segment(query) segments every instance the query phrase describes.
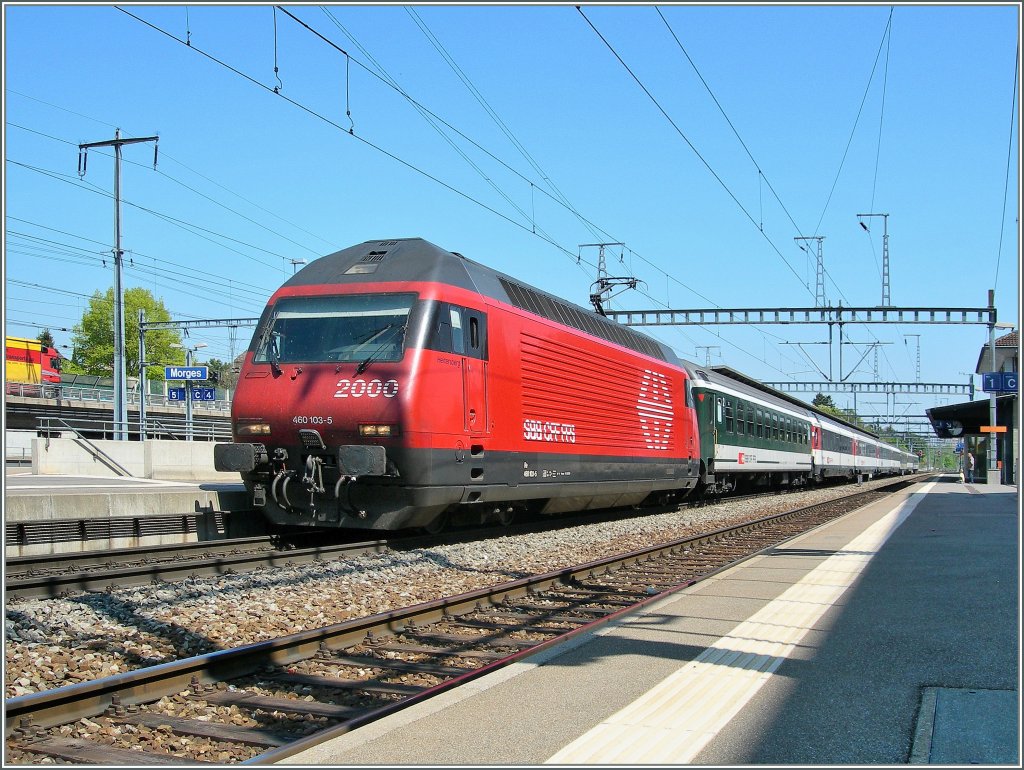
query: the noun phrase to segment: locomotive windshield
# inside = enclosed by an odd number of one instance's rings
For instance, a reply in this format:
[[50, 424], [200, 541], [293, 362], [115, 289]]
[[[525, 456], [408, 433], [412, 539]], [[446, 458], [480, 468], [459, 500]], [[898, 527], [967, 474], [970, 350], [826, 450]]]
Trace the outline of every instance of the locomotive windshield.
[[412, 294], [358, 295], [284, 298], [278, 301], [262, 329], [258, 333], [258, 342], [254, 362], [259, 363], [361, 362], [371, 359], [377, 361], [398, 361], [403, 357], [407, 323], [416, 295]]

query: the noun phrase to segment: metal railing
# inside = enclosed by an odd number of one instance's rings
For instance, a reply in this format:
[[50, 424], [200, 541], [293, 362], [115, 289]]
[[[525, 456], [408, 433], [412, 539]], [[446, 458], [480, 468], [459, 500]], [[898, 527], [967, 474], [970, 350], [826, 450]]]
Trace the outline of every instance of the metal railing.
[[37, 431], [42, 438], [58, 437], [66, 431], [72, 431], [81, 439], [115, 439], [118, 433], [127, 433], [129, 440], [159, 439], [170, 440], [231, 441], [231, 425], [225, 421], [199, 418], [193, 418], [190, 426], [185, 418], [162, 416], [158, 418], [147, 418], [144, 425], [138, 420], [129, 420], [123, 425], [112, 419], [96, 419], [41, 416], [37, 418]]
[[[71, 386], [54, 384], [13, 383], [9, 381], [6, 385], [6, 394], [10, 396], [59, 400], [78, 401], [88, 403], [113, 404], [114, 394], [112, 389], [83, 386]], [[184, 402], [169, 399], [166, 395], [146, 394], [146, 408], [157, 406], [185, 410]], [[195, 407], [213, 411], [229, 413], [231, 408], [231, 400], [219, 399], [214, 401], [197, 402]], [[128, 404], [138, 406], [140, 394], [136, 391], [128, 393]]]
[[99, 447], [94, 444], [90, 438], [83, 435], [77, 428], [60, 418], [40, 418], [40, 422], [46, 421], [47, 425], [46, 440], [46, 447], [49, 448], [50, 442], [50, 435], [52, 431], [51, 424], [56, 423], [61, 430], [57, 431], [63, 437], [64, 431], [69, 431], [75, 434], [73, 441], [91, 454], [94, 459], [104, 464], [120, 476], [131, 477], [132, 473]]

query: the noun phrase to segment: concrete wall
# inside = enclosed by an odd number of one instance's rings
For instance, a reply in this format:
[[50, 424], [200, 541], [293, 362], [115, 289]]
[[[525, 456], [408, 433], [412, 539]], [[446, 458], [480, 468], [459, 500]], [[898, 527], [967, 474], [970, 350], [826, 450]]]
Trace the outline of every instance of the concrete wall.
[[9, 462], [27, 462], [31, 460], [31, 454], [32, 440], [38, 436], [36, 430], [19, 430], [9, 429], [5, 431], [5, 460]]
[[84, 441], [73, 438], [48, 439], [35, 437], [32, 441], [32, 473], [42, 475], [77, 475], [117, 477], [122, 475], [109, 460], [114, 461], [134, 477], [178, 481], [216, 481], [239, 482], [241, 477], [236, 473], [221, 473], [214, 470], [213, 455], [214, 441], [182, 441], [148, 440], [144, 442], [103, 440]]

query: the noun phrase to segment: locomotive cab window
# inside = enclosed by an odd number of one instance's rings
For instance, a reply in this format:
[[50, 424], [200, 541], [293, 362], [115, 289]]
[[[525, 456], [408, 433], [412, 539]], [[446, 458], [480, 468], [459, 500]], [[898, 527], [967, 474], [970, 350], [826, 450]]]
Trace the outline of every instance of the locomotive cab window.
[[465, 343], [462, 319], [462, 312], [461, 308], [455, 307], [449, 307], [449, 314], [452, 333], [452, 348], [451, 352], [462, 354], [465, 352]]
[[256, 363], [306, 363], [329, 362], [397, 361], [403, 358], [409, 315], [416, 296], [412, 294], [377, 294], [286, 298], [279, 300], [258, 329], [254, 339]]
[[426, 314], [427, 334], [425, 347], [432, 350], [456, 354], [479, 359], [487, 359], [487, 315], [479, 311], [446, 303], [432, 303], [425, 303], [430, 306]]

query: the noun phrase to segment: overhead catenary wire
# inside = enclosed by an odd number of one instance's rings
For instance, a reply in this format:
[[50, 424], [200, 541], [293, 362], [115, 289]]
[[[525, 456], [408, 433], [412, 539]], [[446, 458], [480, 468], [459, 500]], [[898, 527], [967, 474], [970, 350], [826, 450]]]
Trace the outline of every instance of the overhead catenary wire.
[[747, 218], [758, 230], [774, 251], [796, 278], [801, 287], [811, 293], [789, 261], [767, 234], [759, 227], [757, 222], [731, 189], [705, 158], [672, 118], [657, 99], [634, 72], [611, 44], [584, 13], [580, 6], [576, 6], [577, 10], [594, 32], [647, 96], [680, 137], [690, 148], [712, 176], [739, 208]]
[[1017, 100], [1017, 89], [1019, 70], [1020, 52], [1019, 39], [1014, 58], [1014, 66], [1013, 85], [1011, 97], [1010, 122], [1008, 134], [1008, 146], [1006, 168], [1006, 174], [1004, 183], [1002, 213], [1000, 221], [999, 238], [993, 283], [993, 287], [997, 286], [1005, 229], [1006, 209], [1009, 187], [1009, 181], [1012, 164], [1012, 153], [1015, 121], [1014, 117], [1018, 107]]
[[890, 15], [878, 47], [869, 77], [863, 93], [851, 131], [834, 179], [817, 224], [815, 228], [815, 232], [819, 231], [823, 220], [830, 204], [847, 158], [871, 87], [883, 48], [888, 37], [892, 19], [892, 9], [890, 9]]
[[563, 203], [591, 233], [595, 238], [599, 236], [593, 225], [580, 214], [518, 138], [511, 129], [493, 108], [484, 96], [447, 50], [413, 7], [406, 6], [406, 10], [428, 40], [503, 134], [547, 185], [557, 199]]
[[[657, 9], [663, 21], [670, 31], [677, 44], [684, 53], [711, 97], [734, 133], [750, 159], [759, 172], [759, 180], [763, 178], [796, 230], [801, 234], [801, 230], [770, 183], [764, 175], [761, 168], [724, 110], [721, 104], [701, 74], [693, 61], [671, 28], [661, 11]], [[890, 40], [891, 32], [892, 9], [890, 9], [889, 19], [880, 45], [879, 53], [883, 44]], [[828, 269], [824, 268], [824, 272], [842, 298], [849, 302], [842, 289], [836, 282]], [[814, 231], [818, 232], [824, 217], [824, 210]], [[867, 95], [866, 91], [861, 103], [860, 109], [858, 113], [858, 121]], [[840, 174], [838, 173], [829, 196], [830, 201]], [[876, 54], [875, 62], [872, 69], [872, 79], [878, 62], [878, 54]], [[879, 134], [879, 146], [880, 148], [882, 119], [880, 115]], [[888, 46], [886, 52], [886, 80], [888, 69]], [[848, 153], [850, 142], [852, 142], [852, 134], [846, 151]], [[876, 157], [876, 179], [877, 175], [877, 155]], [[845, 164], [846, 152], [842, 160]], [[883, 96], [883, 113], [884, 111], [884, 94]], [[872, 330], [871, 335], [877, 339]], [[871, 78], [867, 87], [870, 88]], [[893, 368], [886, 357], [887, 363]], [[827, 210], [828, 202], [824, 208]], [[840, 172], [842, 168], [841, 163]]]
[[[175, 260], [157, 257], [137, 250], [129, 250], [130, 255], [163, 263], [174, 269], [179, 275], [182, 271], [191, 272], [207, 278], [216, 278], [226, 282], [230, 281], [234, 289], [260, 296], [265, 296], [267, 289], [262, 286], [241, 281], [236, 277], [231, 277], [215, 274], [206, 269], [190, 268], [181, 264], [180, 260]], [[100, 241], [20, 218], [8, 214], [6, 219], [15, 221], [98, 245], [107, 246], [105, 242]], [[7, 229], [7, 235], [17, 235], [42, 241], [40, 237]], [[59, 244], [66, 247], [86, 251], [81, 247], [76, 247], [70, 244]]]
[[[172, 162], [227, 193], [283, 223], [330, 246], [334, 245], [331, 241], [298, 225], [222, 184], [169, 154], [164, 150], [161, 154], [161, 160]], [[6, 92], [99, 124], [115, 129], [114, 125], [93, 117], [12, 89], [7, 87]], [[66, 144], [77, 146], [79, 142], [73, 142], [21, 125], [7, 122], [8, 125]], [[123, 158], [123, 162], [140, 166], [145, 165]], [[124, 132], [125, 138], [131, 138], [131, 132]], [[280, 232], [271, 231], [288, 241]], [[158, 169], [156, 173], [166, 173]], [[176, 181], [180, 181], [173, 177], [169, 177]], [[230, 211], [235, 211], [225, 206]], [[190, 189], [189, 185], [183, 185]]]
[[[283, 93], [276, 93], [277, 96], [310, 115], [327, 124], [365, 145], [470, 202], [488, 211], [498, 217], [548, 243], [567, 257], [577, 261], [576, 255], [565, 247], [539, 233], [533, 234], [528, 222], [522, 223], [412, 163], [358, 134], [351, 134], [339, 124], [300, 102], [287, 96]], [[189, 48], [251, 83], [269, 92], [274, 93], [272, 88], [229, 64], [193, 45]], [[119, 6], [113, 7], [154, 30], [184, 45], [182, 40], [173, 34]]]
[[[687, 51], [659, 7], [655, 6], [655, 9], [680, 50], [684, 55], [724, 118], [758, 172], [759, 180], [759, 195], [761, 181], [766, 185], [799, 235], [803, 236], [803, 232], [776, 191], [740, 134], [712, 89]], [[763, 231], [763, 220], [759, 227]]]
[[[122, 199], [122, 204], [144, 212], [163, 220], [173, 225], [190, 231], [196, 235], [253, 261], [276, 270], [279, 266], [264, 261], [219, 242], [201, 233], [205, 233], [283, 259], [291, 259], [287, 256], [231, 237], [141, 205]], [[73, 185], [105, 197], [113, 198], [112, 194], [89, 183], [52, 170], [45, 169], [7, 158], [6, 162], [45, 176]]]
[[[531, 202], [534, 191], [538, 191], [550, 200], [562, 206], [576, 217], [590, 230], [611, 241], [622, 242], [621, 238], [616, 237], [580, 213], [565, 197], [523, 148], [524, 155], [541, 175], [558, 194], [557, 198], [537, 185], [470, 137], [410, 96], [401, 86], [339, 20], [326, 7], [320, 6], [325, 14], [332, 22], [360, 51], [377, 70], [373, 70], [357, 59], [351, 59], [359, 66], [397, 92], [420, 112], [436, 130], [440, 131], [439, 126], [443, 126], [468, 142], [522, 180], [529, 183], [531, 190]], [[630, 247], [628, 252], [682, 288], [716, 307], [720, 306], [697, 290], [685, 283]], [[282, 9], [287, 14], [323, 42], [347, 57], [349, 53], [307, 23]], [[535, 222], [535, 214], [531, 212], [530, 220]]]
[[[216, 205], [246, 221], [296, 246], [318, 255], [320, 252], [296, 241], [272, 229], [266, 225], [238, 211], [189, 185], [181, 180], [159, 169], [152, 169], [155, 173], [181, 186], [202, 198]], [[16, 128], [59, 142], [75, 146], [76, 143], [18, 124], [7, 122], [6, 125]], [[148, 168], [148, 165], [127, 159], [121, 159], [125, 164]], [[111, 157], [100, 150], [93, 150], [100, 154]]]
[[[229, 295], [210, 281], [211, 275], [194, 271], [197, 275], [183, 275], [181, 271], [171, 267], [163, 268], [130, 261], [125, 266], [126, 272], [151, 276], [157, 284], [180, 291], [186, 288], [193, 297], [205, 297], [214, 301], [221, 301]], [[100, 262], [110, 258], [87, 252], [79, 253], [38, 244], [30, 244], [31, 248], [20, 247], [16, 244], [7, 246], [7, 252], [52, 261], [63, 262], [101, 269]], [[234, 296], [235, 303], [255, 309], [262, 308], [265, 301], [266, 291], [256, 292], [249, 290], [250, 297]], [[174, 280], [173, 284], [161, 284], [156, 279]], [[53, 291], [61, 291], [55, 287], [48, 287]], [[83, 296], [75, 292], [66, 292], [73, 295]]]
[[[519, 222], [496, 210], [400, 157], [355, 133], [354, 138], [455, 193], [465, 198], [518, 227], [532, 233], [532, 228]], [[231, 65], [192, 45], [192, 50], [233, 72], [251, 83], [269, 91], [274, 90]], [[343, 127], [316, 111], [283, 94], [277, 95], [300, 109], [339, 130], [348, 133]], [[564, 247], [539, 233], [535, 236], [550, 244], [577, 263], [583, 262], [593, 269], [597, 267], [594, 263], [584, 260]], [[120, 11], [177, 42], [182, 43], [176, 36], [122, 8], [115, 6]], [[282, 8], [283, 12], [343, 54], [349, 53], [328, 39], [304, 22]], [[368, 68], [353, 58], [355, 62], [372, 73]]]
[[[476, 86], [430, 29], [415, 9], [406, 7], [406, 10], [425, 36], [496, 125], [547, 184], [558, 197], [581, 222], [585, 223], [595, 237], [600, 237], [599, 233], [591, 225], [568, 200], [493, 108]], [[657, 304], [661, 302], [645, 292], [639, 291]], [[657, 266], [637, 254], [645, 263], [660, 270]], [[680, 331], [681, 335], [695, 345], [695, 340]], [[739, 351], [746, 352], [741, 346], [733, 345]], [[353, 40], [353, 36], [336, 23]], [[531, 195], [535, 186], [531, 180]], [[769, 362], [757, 359], [774, 368]], [[707, 301], [715, 304], [710, 300], [696, 293]], [[631, 256], [637, 253], [630, 249]], [[603, 235], [609, 235], [602, 230]]]

